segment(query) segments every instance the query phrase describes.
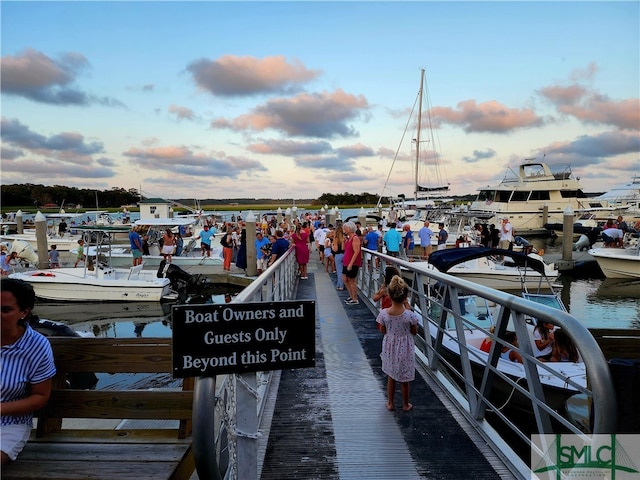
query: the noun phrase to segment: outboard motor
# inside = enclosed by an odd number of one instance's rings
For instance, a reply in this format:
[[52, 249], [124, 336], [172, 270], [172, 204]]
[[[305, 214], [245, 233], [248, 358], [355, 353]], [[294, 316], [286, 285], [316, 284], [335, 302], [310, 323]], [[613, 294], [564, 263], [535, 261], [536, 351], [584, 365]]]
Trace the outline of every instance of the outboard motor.
[[187, 272], [178, 266], [171, 263], [167, 263], [164, 259], [160, 263], [157, 273], [157, 278], [168, 278], [175, 289], [186, 289], [190, 290], [204, 286], [208, 284], [208, 280], [200, 274], [192, 275]]
[[590, 247], [590, 243], [589, 239], [586, 234], [581, 234], [579, 238], [573, 245], [573, 251], [581, 251], [588, 250]]

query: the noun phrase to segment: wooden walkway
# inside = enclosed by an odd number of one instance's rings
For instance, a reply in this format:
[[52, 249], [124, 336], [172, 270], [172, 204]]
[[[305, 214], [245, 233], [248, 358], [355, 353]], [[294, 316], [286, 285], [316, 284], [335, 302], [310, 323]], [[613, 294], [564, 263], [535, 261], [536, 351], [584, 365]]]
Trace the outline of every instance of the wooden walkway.
[[398, 390], [395, 413], [386, 410], [386, 376], [381, 372], [380, 353], [382, 338], [375, 325], [375, 317], [362, 302], [356, 306], [345, 306], [346, 293], [335, 290], [335, 275], [327, 273], [315, 258], [309, 265], [309, 280], [299, 280], [298, 300], [315, 300], [317, 305], [316, 346], [317, 368], [282, 371], [270, 429], [264, 432], [266, 447], [261, 480], [308, 479], [451, 479], [470, 478], [479, 479], [514, 478], [475, 431], [447, 400], [424, 372], [419, 370], [411, 389], [412, 412], [401, 411], [400, 394]]

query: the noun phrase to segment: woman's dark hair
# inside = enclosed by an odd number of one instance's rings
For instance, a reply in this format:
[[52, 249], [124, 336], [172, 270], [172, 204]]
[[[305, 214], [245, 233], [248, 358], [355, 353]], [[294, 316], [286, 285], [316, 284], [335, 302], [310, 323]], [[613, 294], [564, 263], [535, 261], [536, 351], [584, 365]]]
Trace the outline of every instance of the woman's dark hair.
[[31, 311], [34, 307], [36, 298], [34, 290], [31, 284], [20, 279], [4, 278], [0, 282], [0, 287], [1, 291], [7, 291], [13, 294], [16, 299], [17, 304], [20, 310], [27, 310]]
[[403, 303], [407, 297], [409, 292], [409, 288], [403, 279], [399, 275], [395, 275], [392, 279], [388, 287], [389, 296], [393, 302], [398, 303]]
[[534, 331], [539, 331], [540, 335], [543, 340], [547, 340], [548, 338], [549, 332], [545, 325], [544, 324], [549, 322], [538, 321], [534, 328]]

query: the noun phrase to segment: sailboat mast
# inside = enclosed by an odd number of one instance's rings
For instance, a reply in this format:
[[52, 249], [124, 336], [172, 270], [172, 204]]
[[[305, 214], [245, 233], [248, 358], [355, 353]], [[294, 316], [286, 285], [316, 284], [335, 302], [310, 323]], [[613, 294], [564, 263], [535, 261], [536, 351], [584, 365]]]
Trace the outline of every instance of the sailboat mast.
[[420, 151], [420, 136], [421, 128], [422, 106], [423, 89], [425, 69], [423, 68], [421, 71], [421, 77], [420, 79], [418, 114], [417, 120], [418, 124], [417, 126], [416, 145], [415, 176], [415, 191], [414, 189], [415, 200], [419, 199], [418, 198], [419, 187], [418, 186], [419, 171]]

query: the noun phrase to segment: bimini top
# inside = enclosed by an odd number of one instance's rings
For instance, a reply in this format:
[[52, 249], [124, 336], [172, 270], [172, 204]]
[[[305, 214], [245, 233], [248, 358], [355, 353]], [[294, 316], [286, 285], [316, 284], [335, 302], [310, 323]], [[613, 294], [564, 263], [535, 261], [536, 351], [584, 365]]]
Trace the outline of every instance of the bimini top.
[[428, 262], [441, 272], [446, 272], [454, 266], [464, 262], [478, 258], [493, 256], [507, 257], [512, 260], [515, 265], [519, 267], [529, 267], [543, 275], [545, 274], [545, 264], [541, 261], [519, 252], [495, 248], [479, 247], [468, 247], [466, 248], [452, 248], [432, 252], [429, 256]]

